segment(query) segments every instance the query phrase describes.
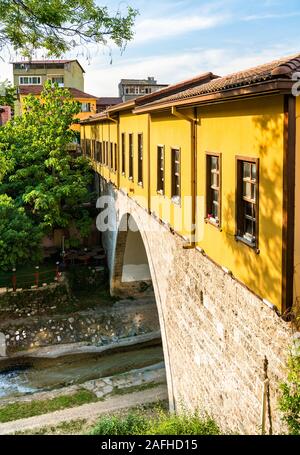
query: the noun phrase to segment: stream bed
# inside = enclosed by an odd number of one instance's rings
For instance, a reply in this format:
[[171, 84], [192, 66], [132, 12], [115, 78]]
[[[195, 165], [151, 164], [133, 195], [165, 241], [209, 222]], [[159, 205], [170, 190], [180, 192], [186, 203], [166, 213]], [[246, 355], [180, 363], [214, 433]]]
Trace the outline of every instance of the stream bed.
[[74, 384], [79, 384], [89, 380], [105, 377], [127, 372], [131, 370], [145, 367], [164, 361], [163, 352], [160, 339], [158, 340], [116, 350], [112, 352], [77, 354], [62, 356], [58, 358], [49, 358], [25, 357], [10, 359], [0, 363], [0, 404], [2, 398], [14, 397], [41, 391], [51, 390]]

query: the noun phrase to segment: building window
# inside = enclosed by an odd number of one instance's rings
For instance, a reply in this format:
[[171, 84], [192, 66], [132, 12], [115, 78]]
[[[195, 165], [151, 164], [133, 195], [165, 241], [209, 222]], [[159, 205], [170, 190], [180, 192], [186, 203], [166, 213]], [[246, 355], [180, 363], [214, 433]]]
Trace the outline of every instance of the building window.
[[106, 141], [104, 142], [105, 152], [104, 150], [105, 156], [105, 166], [108, 166], [108, 142]]
[[64, 77], [62, 76], [52, 76], [51, 80], [53, 84], [56, 83], [60, 86], [58, 87], [63, 87], [64, 85]]
[[206, 154], [206, 219], [211, 223], [220, 226], [221, 214], [221, 157], [219, 154], [213, 155]]
[[39, 76], [20, 76], [19, 79], [19, 84], [22, 85], [41, 85], [41, 77]]
[[102, 165], [103, 163], [103, 143], [101, 142], [99, 142], [99, 161]]
[[174, 148], [171, 149], [172, 176], [171, 195], [173, 202], [178, 203], [180, 203], [180, 149]]
[[82, 152], [85, 156], [86, 152], [86, 143], [85, 139], [81, 139], [80, 141], [81, 149]]
[[117, 145], [115, 142], [114, 147], [114, 171], [117, 172], [117, 166], [118, 168], [117, 164], [118, 162], [117, 149]]
[[81, 104], [81, 112], [91, 112], [91, 104], [89, 103], [84, 103], [86, 102], [82, 103]]
[[129, 135], [129, 175], [129, 179], [133, 180], [133, 168], [134, 158], [133, 141], [133, 135], [131, 132]]
[[113, 144], [114, 143], [110, 142], [110, 168], [112, 171], [114, 167], [113, 160]]
[[138, 182], [141, 186], [143, 183], [143, 134], [139, 133], [141, 134], [138, 134]]
[[106, 166], [109, 167], [109, 142], [107, 141], [105, 142], [106, 150]]
[[90, 157], [91, 157], [91, 143], [90, 139], [87, 139], [86, 142], [86, 155]]
[[96, 161], [100, 163], [101, 163], [101, 143], [98, 141], [96, 141], [95, 158]]
[[121, 138], [122, 156], [122, 174], [125, 175], [126, 169], [126, 146], [125, 137], [125, 133], [122, 133]]
[[243, 241], [253, 247], [258, 247], [258, 195], [259, 163], [259, 159], [237, 158], [237, 205], [236, 209], [237, 239]]
[[164, 194], [164, 146], [158, 146], [157, 149], [157, 192]]

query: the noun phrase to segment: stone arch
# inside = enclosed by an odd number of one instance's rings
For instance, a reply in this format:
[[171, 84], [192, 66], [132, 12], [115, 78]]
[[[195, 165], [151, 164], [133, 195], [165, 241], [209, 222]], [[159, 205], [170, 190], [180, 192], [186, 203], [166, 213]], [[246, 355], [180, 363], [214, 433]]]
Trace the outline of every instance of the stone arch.
[[173, 383], [168, 344], [166, 332], [166, 326], [163, 301], [160, 290], [158, 276], [158, 272], [155, 268], [151, 249], [148, 241], [146, 229], [143, 228], [143, 223], [136, 211], [122, 213], [120, 209], [118, 213], [119, 222], [117, 229], [110, 282], [111, 294], [121, 296], [127, 297], [134, 294], [144, 293], [147, 288], [153, 290], [157, 309], [161, 333], [166, 372], [170, 412], [175, 410], [173, 387]]

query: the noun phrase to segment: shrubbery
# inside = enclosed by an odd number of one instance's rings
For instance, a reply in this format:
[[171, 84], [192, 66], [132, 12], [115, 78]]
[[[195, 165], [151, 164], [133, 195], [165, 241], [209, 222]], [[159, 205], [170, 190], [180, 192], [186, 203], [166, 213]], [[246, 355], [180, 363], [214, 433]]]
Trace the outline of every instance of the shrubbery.
[[131, 411], [125, 416], [109, 416], [101, 418], [89, 434], [96, 435], [220, 435], [221, 433], [219, 428], [212, 418], [201, 415], [198, 411], [192, 414], [184, 413], [181, 415], [172, 415], [162, 409], [158, 409], [151, 417], [141, 411]]

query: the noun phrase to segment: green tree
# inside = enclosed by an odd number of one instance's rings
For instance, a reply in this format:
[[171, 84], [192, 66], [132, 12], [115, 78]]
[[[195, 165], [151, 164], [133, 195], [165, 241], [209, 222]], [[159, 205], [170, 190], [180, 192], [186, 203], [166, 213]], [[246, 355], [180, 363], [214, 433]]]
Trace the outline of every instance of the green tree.
[[48, 82], [45, 86], [40, 99], [33, 96], [27, 96], [25, 103], [25, 111], [23, 115], [16, 117], [5, 125], [0, 131], [0, 162], [6, 162], [6, 169], [0, 183], [0, 194], [5, 194], [12, 199], [17, 207], [23, 207], [26, 213], [30, 218], [45, 234], [56, 228], [68, 229], [75, 227], [83, 237], [87, 235], [91, 224], [91, 218], [87, 207], [91, 200], [91, 194], [89, 188], [92, 178], [89, 162], [82, 156], [76, 157], [67, 151], [67, 145], [75, 139], [76, 133], [70, 128], [76, 115], [81, 110], [78, 102], [74, 100], [68, 89], [61, 88]]
[[6, 195], [0, 195], [0, 269], [8, 269], [25, 263], [39, 260], [41, 256], [41, 245], [42, 231], [40, 227], [35, 225], [32, 219], [28, 217], [23, 207], [17, 207], [12, 198], [11, 198]]
[[1, 82], [0, 83], [0, 105], [7, 105], [12, 107], [13, 109], [14, 103], [17, 97], [16, 94], [16, 90], [7, 79], [5, 81]]
[[17, 50], [30, 57], [34, 49], [45, 48], [50, 55], [59, 56], [63, 53], [75, 47], [91, 43], [106, 44], [109, 39], [121, 48], [125, 46], [126, 42], [133, 38], [133, 24], [138, 11], [128, 6], [124, 15], [120, 11], [111, 15], [107, 7], [97, 6], [95, 0], [0, 0], [0, 22], [1, 26], [0, 41], [0, 49], [8, 45], [12, 45]]
[[298, 352], [290, 356], [288, 363], [288, 375], [287, 380], [280, 385], [281, 392], [281, 396], [279, 401], [279, 405], [280, 409], [283, 413], [283, 421], [288, 425], [289, 434], [294, 435], [300, 435], [300, 354], [298, 347]]

